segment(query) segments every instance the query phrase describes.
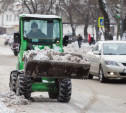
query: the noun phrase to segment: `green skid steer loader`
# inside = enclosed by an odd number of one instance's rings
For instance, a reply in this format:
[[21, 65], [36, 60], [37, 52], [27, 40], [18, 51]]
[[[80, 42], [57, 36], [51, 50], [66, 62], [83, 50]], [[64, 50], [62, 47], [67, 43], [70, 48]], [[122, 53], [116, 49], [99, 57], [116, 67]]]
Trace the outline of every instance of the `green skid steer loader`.
[[15, 33], [14, 36], [14, 41], [20, 45], [19, 48], [18, 61], [17, 65], [16, 70], [13, 70], [10, 74], [10, 82], [9, 84], [10, 90], [15, 92], [17, 96], [24, 95], [25, 99], [30, 99], [31, 93], [36, 91], [41, 92], [48, 92], [49, 96], [49, 98], [53, 99], [57, 99], [57, 101], [62, 102], [69, 102], [71, 98], [71, 94], [72, 88], [71, 79], [86, 79], [90, 68], [90, 65], [87, 63], [83, 64], [66, 62], [51, 61], [47, 61], [29, 60], [26, 65], [24, 62], [23, 55], [23, 54], [27, 52], [27, 51], [34, 50], [36, 47], [40, 49], [44, 49], [46, 46], [59, 52], [63, 52], [62, 39], [62, 21], [61, 17], [53, 15], [47, 15], [27, 14], [23, 14], [19, 16], [20, 21], [19, 28], [19, 33]]

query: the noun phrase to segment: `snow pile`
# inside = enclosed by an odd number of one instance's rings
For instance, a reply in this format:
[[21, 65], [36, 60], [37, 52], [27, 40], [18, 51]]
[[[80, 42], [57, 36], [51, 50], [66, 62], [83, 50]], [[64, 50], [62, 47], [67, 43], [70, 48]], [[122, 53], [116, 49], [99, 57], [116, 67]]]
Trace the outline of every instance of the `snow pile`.
[[8, 47], [1, 47], [0, 45], [0, 55], [6, 55], [4, 56], [13, 55], [13, 53], [11, 49], [8, 49]]
[[55, 61], [68, 62], [81, 63], [85, 63], [88, 61], [81, 56], [81, 55], [69, 53], [63, 53], [57, 52], [52, 49], [48, 48], [50, 47], [45, 47], [44, 49], [40, 50], [39, 49], [31, 50], [24, 54], [24, 58], [27, 63], [27, 60], [34, 60], [49, 61], [50, 60]]
[[15, 113], [15, 111], [6, 107], [4, 103], [3, 105], [3, 102], [0, 101], [0, 113]]
[[[4, 103], [6, 103], [7, 106], [16, 105], [25, 105], [29, 104], [28, 100], [23, 97], [25, 96], [16, 96], [15, 93], [10, 91], [10, 92], [5, 93], [1, 94], [0, 95], [0, 101]], [[0, 111], [0, 113], [1, 113], [1, 112]]]
[[62, 49], [64, 49], [64, 53], [74, 53], [82, 55], [82, 56], [86, 56], [87, 52], [91, 51], [92, 47], [91, 49], [91, 45], [90, 47], [89, 44], [85, 43], [82, 43], [81, 48], [78, 47], [78, 42], [74, 42], [70, 44], [69, 44]]

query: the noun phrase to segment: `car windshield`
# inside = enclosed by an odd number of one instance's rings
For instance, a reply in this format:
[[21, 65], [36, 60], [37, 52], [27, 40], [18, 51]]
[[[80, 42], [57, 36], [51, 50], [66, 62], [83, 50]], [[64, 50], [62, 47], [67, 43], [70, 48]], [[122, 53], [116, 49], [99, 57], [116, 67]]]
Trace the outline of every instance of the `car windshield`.
[[49, 20], [45, 19], [47, 20], [43, 19], [35, 19], [27, 18], [29, 19], [24, 19], [23, 28], [23, 35], [25, 39], [31, 42], [37, 43], [46, 42], [51, 43], [58, 39], [59, 41], [60, 37], [60, 21], [57, 19], [47, 19]]
[[126, 43], [106, 43], [104, 44], [103, 45], [103, 55], [126, 55]]

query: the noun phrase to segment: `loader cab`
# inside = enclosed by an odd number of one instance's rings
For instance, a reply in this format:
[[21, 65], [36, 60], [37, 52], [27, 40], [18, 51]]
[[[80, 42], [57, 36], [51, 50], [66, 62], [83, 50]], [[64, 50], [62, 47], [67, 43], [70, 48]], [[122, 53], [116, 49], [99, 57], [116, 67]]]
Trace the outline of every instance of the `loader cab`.
[[26, 16], [22, 15], [20, 18], [20, 30], [21, 44], [21, 48], [24, 50], [33, 49], [34, 44], [36, 47], [36, 45], [40, 47], [42, 50], [44, 47], [45, 46], [49, 46], [50, 48], [54, 48], [54, 44], [55, 45], [61, 48], [61, 52], [62, 50], [62, 25], [61, 21], [62, 21], [60, 17], [53, 15], [33, 15], [27, 14]]
[[17, 40], [19, 44], [19, 51], [18, 58], [17, 69], [21, 70], [22, 69], [24, 68], [24, 63], [22, 59], [23, 59], [23, 54], [29, 50], [36, 49], [36, 48], [43, 49], [44, 49], [45, 46], [47, 46], [55, 50], [56, 51], [63, 52], [62, 39], [62, 21], [61, 17], [54, 15], [46, 15], [28, 14], [21, 14], [19, 17], [20, 21], [19, 26], [19, 34], [15, 35], [15, 41]]

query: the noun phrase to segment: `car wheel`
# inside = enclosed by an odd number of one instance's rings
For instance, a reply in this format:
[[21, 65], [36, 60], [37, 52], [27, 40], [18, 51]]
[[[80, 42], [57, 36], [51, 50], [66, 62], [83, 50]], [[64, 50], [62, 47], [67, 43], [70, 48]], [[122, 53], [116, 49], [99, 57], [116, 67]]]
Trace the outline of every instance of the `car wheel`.
[[93, 79], [93, 75], [89, 73], [88, 75], [88, 79]]
[[101, 83], [105, 83], [107, 79], [104, 77], [104, 75], [102, 67], [100, 65], [99, 72], [99, 79]]

